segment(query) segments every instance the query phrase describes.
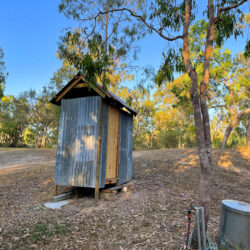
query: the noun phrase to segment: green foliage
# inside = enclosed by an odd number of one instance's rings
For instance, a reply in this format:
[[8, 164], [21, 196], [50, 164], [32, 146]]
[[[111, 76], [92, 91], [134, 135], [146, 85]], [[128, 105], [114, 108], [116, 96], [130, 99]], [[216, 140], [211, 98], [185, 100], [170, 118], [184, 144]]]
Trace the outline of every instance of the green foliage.
[[0, 98], [4, 97], [3, 96], [4, 89], [5, 87], [6, 79], [8, 75], [7, 71], [6, 70], [4, 59], [4, 54], [2, 49], [0, 46]]
[[26, 99], [21, 96], [17, 98], [11, 96], [1, 97], [0, 104], [0, 145], [6, 145], [15, 147], [19, 145], [24, 143], [24, 131], [28, 123], [29, 105]]
[[69, 61], [63, 59], [61, 68], [60, 68], [55, 72], [54, 72], [53, 76], [50, 81], [49, 85], [47, 87], [48, 91], [52, 92], [51, 93], [51, 96], [53, 96], [63, 88], [78, 72], [78, 71], [74, 66], [70, 65]]
[[36, 140], [37, 134], [37, 133], [35, 129], [30, 126], [27, 126], [24, 133], [24, 143], [27, 145], [31, 146], [35, 146], [37, 143], [37, 138]]
[[183, 108], [183, 106], [177, 105], [178, 99], [172, 94], [172, 89], [176, 84], [169, 84], [158, 88], [154, 93], [152, 97], [151, 88], [146, 88], [141, 85], [138, 86], [133, 90], [124, 87], [119, 89], [117, 94], [127, 101], [128, 104], [138, 111], [138, 115], [134, 119], [134, 133], [133, 144], [134, 150], [152, 149], [169, 147], [172, 148], [177, 147], [179, 148], [196, 146], [196, 139], [192, 113], [192, 108], [189, 106]]
[[246, 58], [249, 58], [250, 54], [250, 40], [249, 40], [246, 45], [245, 47], [245, 51], [244, 54]]
[[[176, 32], [181, 32], [184, 24], [185, 8], [185, 1], [178, 2], [174, 1], [155, 1], [150, 3], [150, 7], [146, 16], [148, 18], [148, 22], [162, 34], [176, 34]], [[242, 11], [238, 8], [228, 11], [220, 12], [218, 18], [216, 19], [215, 32], [215, 45], [219, 47], [223, 45], [224, 41], [233, 35], [236, 38], [244, 33], [242, 28], [244, 16]], [[155, 80], [158, 85], [163, 83], [165, 81], [173, 81], [174, 77], [174, 73], [185, 73], [182, 50], [177, 46], [172, 48], [170, 47], [166, 53], [163, 53], [164, 60], [159, 70]], [[192, 62], [195, 67], [200, 63], [200, 68], [204, 56], [206, 35], [208, 27], [208, 24], [205, 18], [197, 21], [190, 29], [189, 42], [189, 47], [191, 54]], [[224, 1], [216, 1], [217, 8], [223, 8], [232, 5], [237, 4], [238, 0], [226, 0]], [[191, 24], [195, 20], [196, 8], [197, 7], [195, 1], [192, 1], [191, 20]], [[208, 17], [208, 12], [204, 10], [204, 18]], [[246, 56], [248, 50], [246, 45]]]
[[226, 124], [223, 121], [218, 113], [216, 113], [211, 120], [211, 124], [210, 128], [211, 130], [211, 136], [212, 144], [213, 148], [221, 148], [223, 139], [223, 134], [226, 128]]
[[[185, 10], [185, 1], [184, 1], [177, 3], [173, 1], [164, 1], [158, 0], [160, 1], [151, 2], [150, 5], [150, 9], [151, 11], [149, 15], [149, 20], [159, 20], [159, 26], [163, 28], [164, 29], [169, 28], [173, 29], [174, 32], [179, 31], [181, 27], [184, 22]], [[195, 8], [195, 1], [193, 1], [194, 6]]]
[[[249, 108], [250, 91], [249, 86], [250, 79], [249, 72], [249, 59], [244, 58], [242, 54], [237, 55], [235, 59], [232, 60], [231, 51], [227, 49], [223, 49], [215, 44], [212, 54], [210, 66], [210, 80], [207, 93], [208, 106], [221, 107], [216, 109], [217, 113], [213, 114], [214, 118], [218, 117], [225, 122], [229, 123], [234, 119], [237, 112], [243, 111]], [[203, 74], [203, 62], [205, 47], [206, 32], [208, 25], [205, 20], [200, 20], [190, 27], [190, 34], [189, 39], [190, 53], [192, 64], [195, 66], [198, 77], [198, 85], [201, 82]], [[173, 108], [184, 107], [191, 109], [191, 101], [189, 92], [190, 86], [190, 80], [186, 73], [175, 80], [169, 83], [166, 83], [165, 91], [170, 91], [176, 98], [176, 102], [172, 104]], [[216, 131], [212, 131], [212, 141], [213, 147], [218, 147], [222, 146], [223, 134], [226, 128], [226, 124], [218, 126], [218, 134]], [[162, 76], [161, 69], [158, 73], [157, 78]], [[173, 132], [168, 135], [172, 141]], [[234, 109], [234, 101], [237, 106], [236, 112]], [[163, 72], [167, 73], [168, 69]], [[167, 79], [163, 77], [163, 81]]]
[[155, 80], [156, 84], [161, 85], [164, 81], [168, 80], [169, 81], [173, 81], [174, 79], [174, 73], [181, 73], [185, 71], [184, 61], [183, 60], [182, 53], [182, 49], [179, 49], [178, 53], [177, 51], [173, 49], [169, 49], [167, 56], [165, 56], [163, 65], [161, 65], [157, 75], [156, 74]]
[[246, 142], [246, 137], [244, 128], [243, 128], [239, 126], [240, 127], [236, 127], [231, 134], [228, 141], [227, 146], [228, 147], [230, 148], [238, 146], [245, 146]]
[[[222, 29], [216, 31], [220, 35], [216, 35], [216, 39], [214, 48], [212, 54], [212, 59], [210, 69], [210, 76], [211, 78], [215, 77], [214, 73], [215, 74], [221, 73], [221, 70], [216, 72], [215, 66], [219, 59], [225, 58], [223, 60], [229, 62], [227, 57], [231, 57], [229, 50], [221, 51], [221, 47], [225, 41], [225, 37], [228, 38], [231, 36], [232, 32], [236, 32], [235, 37], [237, 38], [243, 31], [242, 26], [239, 25], [243, 23], [243, 17], [239, 17], [235, 14], [227, 14], [227, 18], [228, 22], [233, 22], [229, 25], [221, 25], [218, 23], [216, 27]], [[206, 36], [208, 25], [206, 19], [196, 20], [195, 24], [190, 27], [189, 34], [189, 50], [192, 63], [198, 73], [199, 83], [202, 79], [203, 69], [203, 62], [205, 50]], [[163, 54], [164, 58], [164, 63], [161, 65], [155, 78], [156, 83], [159, 85], [167, 81], [174, 81], [174, 73], [185, 73], [185, 65], [184, 65], [182, 49], [180, 48], [169, 48], [166, 57], [164, 52]], [[238, 29], [233, 29], [236, 21]], [[222, 16], [219, 20], [224, 20]], [[190, 89], [190, 84], [186, 86]], [[232, 64], [228, 67], [232, 68]]]
[[[78, 22], [79, 27], [67, 32], [61, 39], [59, 46], [59, 55], [61, 59], [65, 59], [70, 62], [71, 65], [86, 76], [86, 80], [88, 84], [94, 86], [98, 80], [105, 87], [112, 85], [112, 79], [110, 79], [110, 75], [117, 73], [118, 68], [124, 67], [124, 63], [122, 61], [127, 57], [130, 52], [135, 54], [136, 50], [131, 51], [133, 41], [141, 35], [138, 32], [135, 24], [131, 22], [127, 25], [119, 25], [121, 21], [125, 18], [118, 12], [102, 14], [97, 12], [101, 9], [105, 12], [112, 8], [119, 8], [123, 6], [123, 1], [88, 1], [76, 0], [74, 1], [62, 0], [58, 10], [63, 13], [67, 18], [72, 18]], [[88, 11], [91, 7], [92, 11]], [[128, 21], [127, 16], [125, 19]]]
[[30, 101], [30, 109], [29, 120], [30, 130], [33, 131], [32, 135], [36, 144], [40, 147], [46, 147], [54, 143], [57, 139], [59, 119], [59, 108], [54, 105], [50, 103], [51, 95], [50, 91], [43, 87], [43, 91], [39, 94], [31, 90], [25, 93], [25, 95]]
[[31, 146], [35, 146], [44, 147], [56, 144], [58, 131], [59, 116], [60, 110], [49, 102], [51, 98], [51, 93], [44, 88], [43, 92], [39, 94], [32, 90], [21, 93], [18, 97], [10, 96], [2, 97], [0, 101], [0, 145], [12, 146], [17, 147], [25, 144]]
[[[238, 7], [237, 9], [233, 9], [230, 11], [226, 11], [220, 14], [216, 23], [216, 32], [215, 41], [218, 46], [221, 46], [225, 40], [234, 35], [234, 36], [236, 40], [238, 36], [243, 34], [243, 32], [239, 24], [243, 24], [243, 17], [244, 17], [242, 12]], [[240, 1], [236, 0], [225, 0], [221, 1], [217, 1], [217, 8], [221, 8], [226, 7], [230, 5], [234, 5], [238, 3]]]
[[[91, 85], [93, 85], [97, 82], [97, 78], [102, 76], [105, 69], [111, 66], [111, 63], [108, 56], [105, 51], [104, 44], [100, 35], [96, 34], [93, 37], [93, 39], [88, 39], [87, 43], [82, 46], [83, 51], [69, 49], [68, 43], [70, 42], [74, 45], [79, 42], [79, 32], [74, 33], [68, 32], [66, 36], [62, 38], [62, 42], [59, 48], [60, 59], [67, 59], [70, 63], [72, 65], [77, 69], [83, 73], [86, 77], [87, 82]], [[106, 81], [108, 79], [104, 78], [105, 79], [105, 83], [108, 84]], [[110, 53], [112, 53], [110, 48]], [[63, 45], [66, 44], [66, 46]]]

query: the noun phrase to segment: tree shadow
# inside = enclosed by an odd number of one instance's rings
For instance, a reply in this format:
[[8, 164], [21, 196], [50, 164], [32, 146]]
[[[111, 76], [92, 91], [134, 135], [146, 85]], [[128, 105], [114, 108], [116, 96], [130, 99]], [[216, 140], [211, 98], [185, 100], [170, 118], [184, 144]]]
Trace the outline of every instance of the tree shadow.
[[215, 150], [214, 155], [214, 159], [216, 164], [215, 167], [223, 170], [245, 175], [245, 176], [250, 177], [250, 148], [244, 147], [239, 147], [241, 148], [231, 149], [219, 149]]

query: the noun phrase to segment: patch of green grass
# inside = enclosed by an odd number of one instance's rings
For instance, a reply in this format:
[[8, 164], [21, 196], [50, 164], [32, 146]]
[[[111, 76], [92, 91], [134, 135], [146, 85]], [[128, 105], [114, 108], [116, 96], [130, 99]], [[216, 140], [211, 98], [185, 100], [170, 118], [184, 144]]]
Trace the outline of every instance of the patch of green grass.
[[69, 227], [71, 226], [64, 224], [60, 224], [56, 222], [48, 223], [44, 222], [46, 223], [41, 223], [30, 225], [27, 228], [19, 230], [11, 231], [4, 235], [4, 239], [1, 246], [1, 244], [0, 243], [0, 248], [3, 246], [7, 248], [9, 248], [9, 246], [8, 242], [10, 242], [14, 243], [14, 246], [17, 245], [20, 247], [24, 246], [31, 243], [36, 243], [40, 241], [48, 241], [54, 235], [66, 235], [69, 231]]
[[143, 220], [142, 223], [143, 227], [150, 227], [151, 226], [150, 222], [146, 221], [147, 220]]
[[140, 227], [135, 225], [134, 227], [133, 225], [133, 231], [137, 231], [136, 232], [140, 231]]
[[97, 228], [98, 227], [106, 229], [108, 227], [107, 224], [102, 222], [98, 222], [97, 224]]
[[30, 231], [30, 235], [29, 238], [30, 238], [32, 242], [37, 242], [37, 241], [51, 237], [53, 234], [53, 232], [51, 232], [47, 224], [34, 224], [36, 225], [32, 225], [29, 231]]
[[57, 224], [59, 223], [54, 223], [53, 226], [54, 226], [55, 234], [59, 234], [66, 235], [68, 231], [67, 227], [65, 225]]
[[56, 222], [53, 222], [51, 225], [49, 224], [42, 223], [33, 225], [29, 228], [30, 236], [29, 236], [32, 242], [35, 242], [40, 240], [49, 238], [54, 235], [66, 235], [66, 234], [68, 231], [67, 226], [65, 225], [60, 224]]

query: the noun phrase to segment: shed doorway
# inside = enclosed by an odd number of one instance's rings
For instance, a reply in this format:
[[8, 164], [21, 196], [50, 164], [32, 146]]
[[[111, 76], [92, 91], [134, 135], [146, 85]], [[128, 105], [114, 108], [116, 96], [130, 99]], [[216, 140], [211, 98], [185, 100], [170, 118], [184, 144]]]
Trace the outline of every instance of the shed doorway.
[[112, 106], [109, 106], [108, 111], [108, 122], [107, 143], [107, 152], [106, 165], [105, 184], [110, 184], [117, 183], [118, 181], [118, 173], [119, 153], [119, 138], [120, 128], [119, 130], [120, 124], [120, 113], [118, 109]]

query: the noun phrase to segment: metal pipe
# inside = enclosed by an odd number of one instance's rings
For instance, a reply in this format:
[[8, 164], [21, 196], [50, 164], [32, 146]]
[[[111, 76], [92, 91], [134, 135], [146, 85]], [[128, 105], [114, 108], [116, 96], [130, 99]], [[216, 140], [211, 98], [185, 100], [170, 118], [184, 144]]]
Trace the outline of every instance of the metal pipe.
[[186, 248], [184, 249], [188, 250], [188, 246], [189, 240], [190, 230], [191, 216], [191, 211], [189, 208], [188, 213], [188, 228], [186, 242]]
[[195, 210], [196, 208], [196, 214], [197, 228], [197, 234], [198, 240], [199, 250], [201, 250], [201, 245], [200, 232], [200, 228], [199, 213], [199, 208], [196, 207]]
[[206, 250], [206, 238], [205, 225], [204, 210], [203, 206], [202, 208], [201, 206], [201, 211], [202, 215], [201, 213], [202, 217], [202, 226], [203, 240], [203, 244], [204, 250]]

